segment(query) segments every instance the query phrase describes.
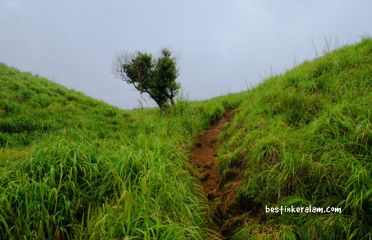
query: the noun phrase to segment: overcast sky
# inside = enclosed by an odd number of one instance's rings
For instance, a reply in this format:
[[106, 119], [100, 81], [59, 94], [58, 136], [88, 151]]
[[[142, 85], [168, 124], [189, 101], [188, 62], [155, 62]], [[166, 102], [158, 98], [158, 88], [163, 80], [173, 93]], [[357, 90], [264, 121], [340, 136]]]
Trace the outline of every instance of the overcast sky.
[[44, 76], [67, 87], [76, 89], [86, 94], [123, 108], [138, 107], [138, 93], [130, 86], [113, 77], [111, 73], [112, 62], [116, 52], [124, 50], [133, 52], [139, 50], [159, 54], [161, 48], [168, 47], [176, 54], [180, 71], [179, 79], [184, 95], [190, 99], [204, 99], [228, 93], [244, 90], [256, 84], [271, 73], [279, 73], [306, 59], [315, 57], [315, 47], [320, 53], [326, 39], [331, 40], [332, 46], [358, 41], [361, 35], [372, 34], [372, 0], [282, 0], [182, 0], [40, 0], [0, 0], [0, 62]]

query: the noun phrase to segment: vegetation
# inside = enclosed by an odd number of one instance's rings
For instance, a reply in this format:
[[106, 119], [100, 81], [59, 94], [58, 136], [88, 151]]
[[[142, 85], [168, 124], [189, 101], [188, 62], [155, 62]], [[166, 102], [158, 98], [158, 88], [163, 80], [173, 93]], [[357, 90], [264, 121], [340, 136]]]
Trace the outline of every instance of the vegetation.
[[[223, 180], [228, 178], [229, 169], [239, 167], [244, 169], [242, 183], [237, 190], [239, 207], [246, 212], [235, 223], [241, 222], [231, 239], [371, 239], [370, 226], [372, 211], [371, 145], [372, 141], [371, 117], [372, 101], [372, 39], [367, 39], [356, 45], [344, 47], [311, 62], [306, 62], [285, 74], [268, 79], [255, 89], [239, 94], [233, 94], [201, 102], [177, 101], [171, 110], [145, 109], [143, 115], [137, 110], [125, 111], [30, 74], [0, 64], [0, 239], [205, 239], [211, 235], [210, 224], [213, 212], [208, 205], [189, 162], [188, 154], [196, 136], [219, 118], [226, 108], [235, 108], [235, 114], [231, 124], [223, 129], [220, 138], [218, 157]], [[342, 207], [342, 214], [264, 214], [265, 206], [306, 206], [310, 205], [320, 207]], [[141, 54], [141, 59], [146, 62], [149, 55]]]
[[[246, 224], [236, 231], [232, 239], [371, 239], [372, 205], [372, 154], [372, 128], [371, 124], [372, 96], [372, 39], [365, 39], [361, 43], [343, 48], [310, 62], [306, 62], [285, 74], [268, 79], [259, 86], [246, 94], [242, 103], [237, 110], [234, 120], [221, 136], [221, 147], [219, 153], [219, 160], [223, 173], [227, 174], [229, 169], [235, 166], [244, 166], [244, 179], [239, 191], [239, 202], [250, 209], [251, 214], [245, 218]], [[341, 214], [311, 214], [301, 213], [263, 214], [266, 205], [270, 207], [290, 206], [339, 207], [343, 210]]]
[[163, 110], [170, 102], [173, 106], [175, 98], [180, 88], [180, 84], [175, 80], [178, 76], [178, 70], [176, 66], [176, 60], [171, 56], [171, 52], [167, 49], [162, 49], [162, 56], [155, 60], [153, 58], [151, 54], [139, 52], [134, 55], [124, 54], [118, 55], [114, 62], [113, 72], [115, 76], [129, 84], [131, 84], [141, 93], [147, 93], [157, 104]]
[[207, 106], [195, 102], [195, 107], [181, 100], [171, 112], [161, 112], [156, 109], [145, 110], [144, 123], [140, 122], [139, 111], [124, 111], [47, 81], [39, 77], [17, 71], [4, 65], [0, 65], [0, 137], [1, 141], [0, 160], [0, 239], [112, 239], [116, 238], [137, 239], [202, 239], [206, 234], [208, 208], [194, 179], [189, 172], [188, 152], [195, 136], [206, 127], [211, 119], [216, 118], [223, 112], [222, 100], [212, 102]]

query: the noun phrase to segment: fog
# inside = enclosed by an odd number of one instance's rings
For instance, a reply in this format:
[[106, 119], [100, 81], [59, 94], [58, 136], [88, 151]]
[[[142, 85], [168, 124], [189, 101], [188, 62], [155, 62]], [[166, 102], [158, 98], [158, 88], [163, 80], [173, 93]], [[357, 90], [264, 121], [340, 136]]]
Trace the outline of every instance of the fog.
[[[307, 59], [313, 58], [327, 49], [358, 41], [372, 32], [372, 1], [366, 0], [342, 1], [344, 0], [282, 1], [237, 0], [233, 1], [211, 0], [189, 0], [185, 1], [163, 0], [154, 1], [84, 0], [0, 0], [0, 61], [14, 67], [47, 77], [51, 80], [122, 108], [138, 107], [139, 94], [134, 88], [115, 78], [111, 72], [112, 61], [116, 53], [122, 51], [146, 51], [156, 55], [160, 53], [161, 48], [168, 47], [174, 52], [180, 71], [179, 81], [182, 87], [182, 94], [190, 100], [203, 99], [251, 88], [270, 75], [280, 73]], [[146, 106], [154, 106], [153, 102], [149, 99]]]

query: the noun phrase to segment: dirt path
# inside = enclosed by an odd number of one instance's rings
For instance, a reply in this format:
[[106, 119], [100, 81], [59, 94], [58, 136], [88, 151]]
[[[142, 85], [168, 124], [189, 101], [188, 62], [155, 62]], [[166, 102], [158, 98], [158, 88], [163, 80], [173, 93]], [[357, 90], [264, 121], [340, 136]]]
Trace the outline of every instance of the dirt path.
[[191, 152], [191, 161], [196, 166], [198, 173], [201, 186], [213, 210], [214, 210], [213, 223], [209, 228], [217, 234], [211, 234], [210, 239], [228, 239], [234, 229], [241, 224], [242, 212], [236, 197], [235, 192], [241, 181], [241, 177], [242, 169], [239, 167], [229, 169], [228, 172], [221, 176], [219, 167], [216, 162], [217, 150], [218, 146], [217, 139], [224, 125], [228, 123], [232, 118], [233, 114], [233, 110], [228, 110], [219, 121], [203, 134], [199, 136], [198, 140]]

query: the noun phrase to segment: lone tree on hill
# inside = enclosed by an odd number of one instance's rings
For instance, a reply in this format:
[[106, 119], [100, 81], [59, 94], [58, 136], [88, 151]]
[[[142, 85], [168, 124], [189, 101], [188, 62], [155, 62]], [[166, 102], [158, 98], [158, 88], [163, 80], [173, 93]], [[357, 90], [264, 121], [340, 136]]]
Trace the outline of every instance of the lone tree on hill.
[[115, 57], [113, 67], [113, 74], [118, 78], [134, 86], [141, 94], [141, 100], [143, 93], [147, 93], [157, 104], [163, 110], [169, 103], [174, 105], [174, 99], [178, 93], [181, 85], [175, 80], [178, 76], [178, 71], [175, 58], [171, 56], [171, 52], [167, 49], [163, 49], [159, 58], [155, 60], [152, 55], [148, 53], [138, 52], [134, 54], [122, 53]]

